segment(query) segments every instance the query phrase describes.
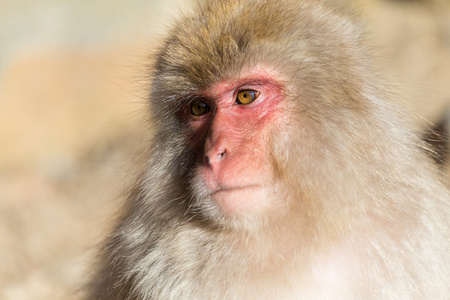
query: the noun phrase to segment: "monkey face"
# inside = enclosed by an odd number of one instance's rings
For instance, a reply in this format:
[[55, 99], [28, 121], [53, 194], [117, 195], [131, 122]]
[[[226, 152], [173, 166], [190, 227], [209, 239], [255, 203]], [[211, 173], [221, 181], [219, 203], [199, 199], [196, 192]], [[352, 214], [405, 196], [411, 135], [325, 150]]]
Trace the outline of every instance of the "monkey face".
[[270, 203], [270, 196], [273, 192], [274, 179], [270, 156], [270, 149], [267, 145], [272, 130], [282, 117], [284, 103], [282, 85], [272, 73], [260, 68], [256, 68], [238, 77], [221, 81], [202, 92], [202, 96], [187, 101], [184, 107], [184, 113], [191, 143], [197, 146], [197, 160], [193, 182], [194, 190], [194, 196], [206, 207], [224, 216], [239, 217], [257, 214], [265, 209]]

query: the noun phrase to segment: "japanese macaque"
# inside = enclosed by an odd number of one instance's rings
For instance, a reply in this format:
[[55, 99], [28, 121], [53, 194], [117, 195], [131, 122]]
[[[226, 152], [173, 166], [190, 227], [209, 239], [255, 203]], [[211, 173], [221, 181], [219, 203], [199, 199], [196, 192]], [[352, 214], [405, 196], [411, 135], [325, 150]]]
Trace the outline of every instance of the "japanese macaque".
[[319, 0], [222, 0], [200, 5], [197, 12], [184, 18], [172, 29], [160, 50], [155, 62], [150, 100], [154, 135], [146, 167], [123, 208], [123, 213], [100, 254], [98, 271], [91, 280], [88, 299], [146, 299], [448, 299], [450, 294], [449, 193], [440, 181], [436, 166], [421, 148], [421, 138], [409, 128], [372, 71], [359, 26], [345, 11]]

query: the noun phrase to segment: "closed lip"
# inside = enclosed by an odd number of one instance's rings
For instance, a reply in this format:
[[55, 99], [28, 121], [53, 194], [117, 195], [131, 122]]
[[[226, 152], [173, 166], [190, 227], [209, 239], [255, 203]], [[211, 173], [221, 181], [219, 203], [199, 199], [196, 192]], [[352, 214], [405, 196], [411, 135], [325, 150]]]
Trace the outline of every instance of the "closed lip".
[[250, 185], [239, 186], [231, 187], [222, 187], [217, 189], [212, 192], [211, 193], [212, 196], [219, 193], [225, 193], [237, 191], [241, 191], [250, 189], [254, 189], [262, 187], [260, 185], [252, 184]]

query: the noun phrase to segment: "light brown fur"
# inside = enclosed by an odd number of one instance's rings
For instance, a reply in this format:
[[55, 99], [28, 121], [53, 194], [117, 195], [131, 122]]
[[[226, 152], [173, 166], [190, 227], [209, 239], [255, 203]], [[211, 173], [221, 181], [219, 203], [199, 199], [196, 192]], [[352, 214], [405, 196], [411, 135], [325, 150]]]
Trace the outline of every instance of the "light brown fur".
[[[123, 214], [101, 253], [98, 271], [91, 281], [88, 299], [346, 299], [447, 299], [450, 294], [449, 193], [438, 180], [436, 167], [420, 149], [420, 141], [404, 122], [397, 108], [385, 100], [387, 96], [372, 74], [358, 26], [341, 10], [315, 0], [288, 0], [266, 1], [227, 0], [212, 2], [179, 22], [170, 33], [156, 61], [151, 96], [152, 114], [156, 133], [146, 169], [129, 198]], [[200, 202], [202, 190], [195, 173], [199, 146], [188, 142], [188, 132], [178, 114], [182, 101], [224, 80], [237, 77], [256, 68], [267, 70], [282, 82], [284, 99], [283, 118], [271, 127], [265, 141], [272, 172], [270, 205], [264, 213], [245, 217], [229, 217], [221, 215], [212, 204]]]

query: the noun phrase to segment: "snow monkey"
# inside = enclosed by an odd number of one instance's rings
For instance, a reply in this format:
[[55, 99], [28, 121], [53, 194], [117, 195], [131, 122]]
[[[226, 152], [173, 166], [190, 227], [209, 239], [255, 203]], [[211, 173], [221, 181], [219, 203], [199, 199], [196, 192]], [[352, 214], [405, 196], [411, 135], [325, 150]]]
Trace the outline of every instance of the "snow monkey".
[[149, 114], [154, 128], [153, 141], [144, 170], [122, 210], [122, 214], [100, 253], [97, 270], [88, 289], [88, 299], [104, 300], [195, 299], [384, 299], [450, 299], [449, 192], [439, 180], [436, 166], [420, 147], [420, 138], [404, 119], [371, 69], [371, 62], [357, 21], [345, 11], [323, 0], [214, 0], [199, 5], [195, 12], [181, 19], [170, 31], [161, 46], [153, 67]]

